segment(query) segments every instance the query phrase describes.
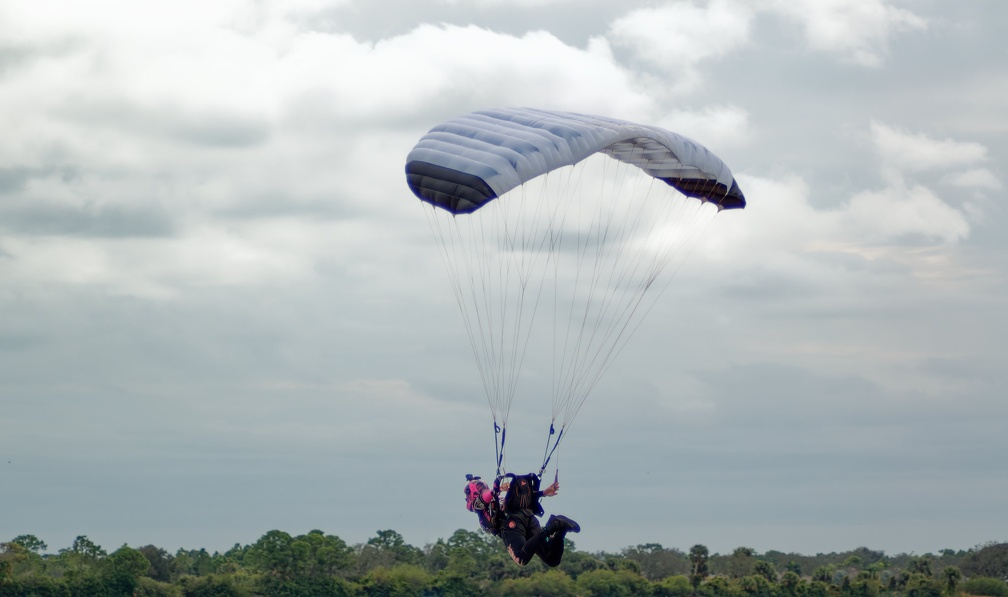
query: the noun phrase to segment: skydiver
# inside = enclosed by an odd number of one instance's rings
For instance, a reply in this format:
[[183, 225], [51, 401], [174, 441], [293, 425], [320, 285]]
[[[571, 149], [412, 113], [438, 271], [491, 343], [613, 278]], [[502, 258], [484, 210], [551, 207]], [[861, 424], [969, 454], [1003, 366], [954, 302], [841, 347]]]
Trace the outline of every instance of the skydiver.
[[468, 475], [465, 491], [467, 509], [477, 514], [482, 530], [502, 538], [509, 554], [518, 565], [526, 566], [536, 554], [548, 567], [555, 567], [560, 564], [564, 551], [564, 537], [569, 532], [578, 533], [581, 527], [574, 521], [562, 515], [551, 515], [543, 527], [537, 518], [545, 512], [539, 502], [541, 497], [552, 497], [559, 491], [559, 485], [557, 480], [543, 490], [539, 490], [539, 476], [531, 474], [520, 476], [508, 475], [495, 481], [495, 489], [491, 488], [477, 476]]

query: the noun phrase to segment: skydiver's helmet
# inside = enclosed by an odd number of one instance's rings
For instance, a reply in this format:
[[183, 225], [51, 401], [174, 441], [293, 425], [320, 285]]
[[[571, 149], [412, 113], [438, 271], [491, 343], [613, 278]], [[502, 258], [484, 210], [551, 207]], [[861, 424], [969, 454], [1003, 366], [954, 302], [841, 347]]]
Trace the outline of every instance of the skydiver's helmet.
[[467, 475], [467, 483], [464, 490], [467, 510], [471, 511], [480, 511], [486, 509], [491, 500], [493, 495], [491, 490], [488, 485], [477, 476]]

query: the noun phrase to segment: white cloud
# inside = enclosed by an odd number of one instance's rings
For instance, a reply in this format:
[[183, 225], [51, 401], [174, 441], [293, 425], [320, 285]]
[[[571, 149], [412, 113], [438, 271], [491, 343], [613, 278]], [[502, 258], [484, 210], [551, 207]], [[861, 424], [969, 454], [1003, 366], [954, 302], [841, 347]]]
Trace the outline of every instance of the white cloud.
[[666, 115], [657, 122], [658, 125], [697, 140], [703, 140], [702, 144], [717, 152], [720, 148], [745, 146], [751, 139], [752, 132], [749, 121], [749, 115], [747, 111], [737, 106], [711, 106], [698, 111], [684, 111], [678, 110]]
[[613, 22], [608, 33], [614, 44], [630, 48], [638, 59], [651, 64], [661, 71], [679, 77], [672, 86], [680, 92], [689, 91], [701, 84], [702, 78], [698, 68], [699, 62], [722, 56], [747, 43], [753, 14], [746, 5], [725, 0], [714, 0], [703, 7], [684, 2], [671, 3], [658, 7], [635, 10]]
[[883, 163], [899, 169], [916, 172], [939, 169], [944, 170], [985, 160], [987, 151], [983, 145], [971, 142], [961, 142], [948, 139], [936, 140], [922, 133], [910, 133], [873, 121], [870, 126], [872, 141]]
[[895, 185], [876, 190], [859, 191], [836, 209], [818, 209], [812, 205], [809, 186], [797, 176], [776, 180], [742, 175], [738, 177], [749, 203], [743, 213], [721, 213], [696, 251], [697, 257], [718, 268], [717, 277], [745, 279], [750, 271], [771, 272], [795, 283], [821, 288], [857, 285], [851, 280], [860, 275], [859, 268], [849, 269], [834, 256], [854, 256], [867, 262], [898, 264], [910, 274], [922, 278], [953, 277], [949, 259], [936, 259], [934, 251], [949, 253], [950, 246], [969, 236], [970, 226], [965, 214], [950, 206], [928, 189], [920, 186], [906, 188]]
[[883, 0], [860, 0], [853, 2], [846, 0], [768, 0], [766, 5], [773, 10], [800, 22], [804, 28], [806, 41], [813, 49], [838, 54], [848, 61], [864, 66], [877, 67], [882, 64], [891, 36], [902, 31], [926, 29], [926, 20], [909, 11], [890, 6]]
[[993, 172], [985, 168], [978, 168], [947, 175], [942, 181], [955, 186], [971, 188], [994, 190], [999, 190], [1003, 188], [1001, 181], [996, 176]]
[[967, 237], [971, 228], [963, 214], [943, 201], [930, 190], [921, 186], [906, 188], [896, 186], [879, 191], [860, 192], [852, 197], [843, 211], [844, 224], [866, 242], [871, 243], [892, 242], [906, 236], [921, 236], [951, 244]]
[[[176, 296], [185, 285], [247, 285], [312, 276], [314, 263], [342, 264], [350, 253], [380, 236], [359, 221], [344, 221], [344, 230], [331, 223], [335, 213], [348, 210], [389, 213], [408, 209], [400, 161], [420, 130], [384, 135], [367, 124], [416, 120], [428, 126], [440, 118], [491, 105], [549, 106], [635, 118], [655, 112], [655, 101], [633, 85], [600, 37], [577, 49], [542, 31], [517, 37], [474, 27], [420, 25], [408, 33], [371, 45], [344, 34], [303, 33], [275, 18], [246, 35], [226, 26], [243, 5], [221, 4], [208, 14], [163, 6], [154, 18], [143, 18], [126, 3], [113, 25], [85, 10], [76, 22], [18, 5], [20, 21], [38, 44], [73, 36], [76, 51], [28, 60], [7, 72], [0, 95], [0, 159], [25, 179], [2, 207], [34, 225], [25, 227], [5, 216], [2, 244], [4, 272], [27, 283], [36, 271], [46, 283], [94, 285], [112, 292], [159, 298]], [[149, 220], [163, 215], [166, 232], [140, 239], [135, 231], [108, 228], [132, 224], [101, 217], [138, 212]], [[397, 196], [403, 200], [390, 209], [381, 202]]]

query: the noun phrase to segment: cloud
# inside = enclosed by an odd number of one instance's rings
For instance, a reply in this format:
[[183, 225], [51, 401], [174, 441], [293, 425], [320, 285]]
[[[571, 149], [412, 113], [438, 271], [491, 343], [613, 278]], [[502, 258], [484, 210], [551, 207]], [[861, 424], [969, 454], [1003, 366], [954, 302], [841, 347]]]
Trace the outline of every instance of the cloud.
[[916, 172], [939, 169], [947, 169], [959, 166], [967, 165], [986, 160], [987, 148], [978, 143], [954, 141], [950, 139], [936, 140], [922, 133], [909, 133], [873, 120], [870, 125], [870, 131], [875, 149], [884, 163], [902, 170]]
[[936, 239], [946, 243], [953, 243], [967, 237], [971, 228], [963, 214], [946, 203], [926, 187], [918, 186], [907, 188], [895, 186], [879, 191], [866, 191], [855, 194], [849, 201], [843, 211], [844, 225], [857, 232], [862, 240], [869, 243], [882, 243], [895, 241], [907, 237], [921, 236], [928, 239]]
[[18, 20], [36, 35], [17, 39], [18, 43], [53, 44], [73, 38], [74, 52], [31, 54], [7, 74], [0, 97], [0, 121], [6, 133], [0, 144], [0, 193], [4, 194], [0, 265], [5, 274], [36, 290], [43, 283], [92, 285], [112, 293], [163, 299], [180, 296], [191, 285], [248, 286], [354, 271], [395, 251], [395, 243], [412, 241], [389, 224], [390, 218], [414, 215], [402, 181], [401, 160], [421, 131], [443, 118], [492, 105], [536, 105], [634, 117], [656, 112], [655, 101], [633, 83], [601, 37], [578, 49], [543, 31], [514, 36], [475, 27], [420, 25], [404, 34], [373, 43], [358, 41], [349, 35], [300, 31], [275, 15], [247, 30], [231, 26], [243, 17], [244, 3], [223, 3], [206, 13], [165, 5], [141, 19], [130, 4], [106, 6], [122, 10], [111, 23], [86, 10], [73, 22], [18, 4]]
[[844, 0], [769, 0], [765, 5], [772, 10], [799, 22], [804, 28], [806, 41], [812, 49], [840, 55], [844, 60], [863, 66], [872, 67], [881, 66], [891, 37], [897, 33], [908, 30], [921, 30], [927, 28], [927, 20], [909, 11], [886, 5], [885, 0], [862, 0], [855, 2]]
[[[859, 218], [864, 222], [874, 218], [876, 232], [886, 230], [885, 234], [923, 235], [941, 239], [948, 244], [967, 238], [969, 231], [967, 220], [976, 221], [984, 217], [979, 204], [967, 204], [962, 207], [969, 216], [950, 206], [933, 191], [920, 182], [907, 180], [917, 179], [976, 189], [998, 190], [1002, 187], [1000, 181], [989, 169], [969, 167], [987, 160], [987, 147], [979, 143], [933, 138], [925, 134], [907, 132], [873, 120], [869, 127], [872, 143], [879, 158], [878, 170], [887, 183], [887, 188], [881, 191], [861, 193], [852, 198], [851, 207], [860, 212]], [[868, 213], [875, 207], [882, 209], [879, 216], [872, 218]]]
[[976, 168], [948, 175], [942, 180], [954, 186], [993, 190], [999, 190], [1003, 188], [1001, 181], [997, 178], [995, 174], [989, 170], [984, 168]]
[[[891, 274], [894, 266], [904, 274], [921, 279], [957, 279], [960, 275], [954, 261], [948, 254], [954, 244], [968, 237], [971, 227], [965, 214], [944, 201], [931, 190], [921, 185], [904, 185], [898, 179], [879, 189], [858, 190], [837, 207], [824, 209], [815, 206], [812, 200], [813, 191], [804, 180], [795, 176], [773, 179], [742, 174], [737, 176], [749, 202], [743, 213], [721, 214], [695, 252], [708, 267], [715, 267], [712, 276], [723, 279], [748, 280], [758, 286], [765, 283], [792, 298], [831, 292], [844, 293], [843, 287], [865, 283], [864, 276]], [[758, 291], [755, 286], [746, 292]]]
[[687, 92], [699, 87], [703, 80], [698, 65], [703, 61], [723, 56], [748, 42], [750, 27], [754, 14], [746, 5], [725, 0], [715, 0], [702, 7], [683, 2], [670, 3], [662, 6], [635, 10], [612, 22], [608, 35], [615, 45], [629, 48], [637, 59], [678, 78], [672, 85], [680, 92]]
[[656, 123], [660, 126], [698, 140], [703, 139], [702, 144], [714, 150], [730, 147], [743, 147], [751, 141], [753, 133], [749, 121], [749, 112], [737, 106], [710, 106], [697, 111], [674, 110], [663, 117]]

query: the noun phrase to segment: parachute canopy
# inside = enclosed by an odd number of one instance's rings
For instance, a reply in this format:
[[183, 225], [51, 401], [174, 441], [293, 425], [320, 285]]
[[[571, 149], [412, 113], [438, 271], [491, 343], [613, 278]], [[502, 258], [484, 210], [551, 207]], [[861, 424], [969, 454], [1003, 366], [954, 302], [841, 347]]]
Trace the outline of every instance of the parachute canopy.
[[550, 393], [546, 386], [552, 377], [552, 413], [543, 470], [583, 403], [667, 286], [661, 273], [675, 269], [719, 211], [745, 207], [745, 199], [727, 165], [703, 145], [668, 130], [604, 117], [524, 108], [478, 111], [440, 124], [423, 136], [408, 155], [405, 169], [409, 188], [420, 198], [451, 282], [493, 417], [498, 474], [505, 470], [504, 449], [508, 416], [521, 379], [532, 387], [531, 399]]
[[635, 166], [689, 196], [712, 202], [725, 209], [745, 207], [745, 198], [725, 163], [705, 147], [688, 138], [660, 128], [597, 116], [523, 108], [508, 108], [475, 112], [440, 124], [422, 137], [407, 157], [406, 171], [409, 187], [421, 199], [456, 214], [470, 213], [525, 182], [558, 168], [575, 164], [597, 152]]

